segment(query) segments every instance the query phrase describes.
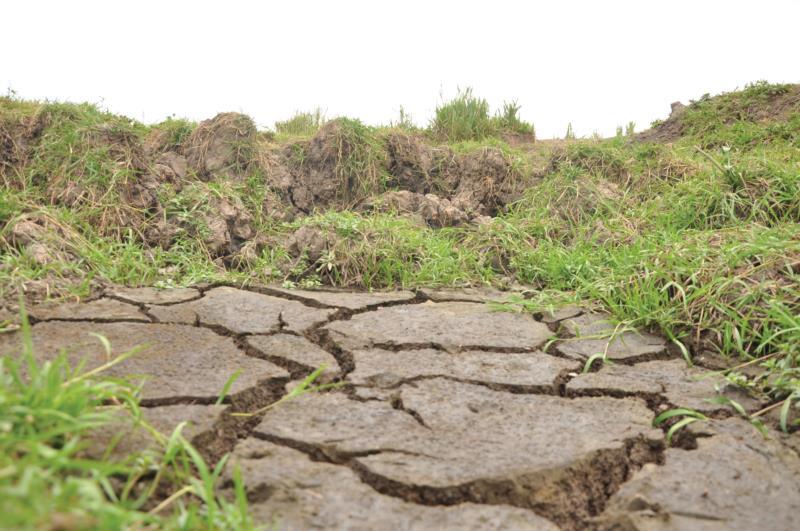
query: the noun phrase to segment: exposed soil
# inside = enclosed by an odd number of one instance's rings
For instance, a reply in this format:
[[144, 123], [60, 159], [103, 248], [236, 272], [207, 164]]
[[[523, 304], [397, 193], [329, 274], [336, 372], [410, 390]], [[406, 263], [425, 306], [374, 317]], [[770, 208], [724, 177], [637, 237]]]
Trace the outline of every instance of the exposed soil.
[[[503, 300], [503, 292], [479, 291], [361, 293], [263, 288], [247, 291], [223, 285], [192, 289], [169, 290], [108, 288], [104, 297], [86, 303], [31, 308], [35, 354], [44, 360], [67, 348], [73, 361], [85, 358], [90, 369], [108, 360], [104, 347], [90, 332], [108, 337], [116, 354], [146, 343], [140, 352], [111, 369], [113, 375], [143, 374], [143, 415], [166, 434], [183, 420], [194, 443], [212, 461], [232, 452], [227, 474], [238, 464], [247, 484], [251, 510], [258, 523], [285, 529], [748, 529], [790, 529], [800, 506], [800, 457], [775, 434], [768, 442], [751, 426], [703, 400], [728, 391], [715, 374], [701, 367], [689, 368], [663, 338], [628, 330], [611, 339], [599, 337], [614, 332], [604, 315], [569, 306], [540, 316], [492, 311], [486, 300]], [[668, 447], [663, 430], [652, 427], [653, 417], [670, 406], [702, 409], [713, 420], [691, 425], [679, 439], [679, 447]], [[252, 411], [274, 402], [318, 366], [329, 365], [323, 381], [340, 381], [342, 385], [326, 392], [308, 393], [250, 419], [230, 415]], [[122, 424], [96, 433], [97, 447], [117, 433], [127, 433], [117, 453], [153, 444], [146, 436]], [[0, 334], [0, 353], [15, 353], [20, 339], [16, 334]], [[213, 406], [230, 375], [241, 370], [223, 406]], [[583, 374], [586, 359], [601, 351], [614, 363], [598, 364]], [[764, 405], [735, 396], [751, 412]]]

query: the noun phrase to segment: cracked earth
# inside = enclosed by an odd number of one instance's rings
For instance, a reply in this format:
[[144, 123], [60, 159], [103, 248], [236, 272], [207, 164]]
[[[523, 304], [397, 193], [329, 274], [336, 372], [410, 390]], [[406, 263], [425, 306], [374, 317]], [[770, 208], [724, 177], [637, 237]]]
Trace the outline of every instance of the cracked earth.
[[[194, 289], [110, 289], [102, 299], [30, 309], [35, 354], [44, 360], [66, 349], [72, 361], [87, 360], [87, 368], [105, 363], [108, 354], [92, 332], [107, 337], [117, 354], [143, 344], [142, 351], [110, 369], [111, 375], [141, 378], [143, 415], [159, 430], [169, 434], [180, 422], [189, 421], [184, 433], [212, 461], [232, 453], [228, 468], [241, 466], [255, 520], [282, 529], [748, 529], [794, 529], [800, 509], [800, 459], [796, 437], [772, 433], [766, 441], [751, 425], [708, 399], [723, 393], [751, 411], [763, 406], [727, 387], [718, 375], [701, 367], [690, 367], [664, 339], [641, 331], [616, 334], [606, 315], [569, 307], [539, 316], [497, 311], [486, 302], [504, 298], [502, 293], [481, 290], [363, 293], [210, 286]], [[687, 407], [706, 413], [711, 421], [690, 425], [671, 448], [651, 422], [658, 413], [673, 407]], [[231, 415], [254, 411], [280, 399], [297, 383], [324, 364], [321, 381], [342, 383], [329, 391], [305, 394], [252, 418]], [[156, 443], [132, 427], [113, 426], [96, 433], [97, 453], [110, 438], [127, 433], [115, 450], [124, 454]], [[611, 361], [587, 373], [582, 371], [587, 359], [602, 351]], [[19, 336], [0, 335], [0, 353], [17, 352]], [[229, 377], [240, 371], [223, 405], [214, 405]]]

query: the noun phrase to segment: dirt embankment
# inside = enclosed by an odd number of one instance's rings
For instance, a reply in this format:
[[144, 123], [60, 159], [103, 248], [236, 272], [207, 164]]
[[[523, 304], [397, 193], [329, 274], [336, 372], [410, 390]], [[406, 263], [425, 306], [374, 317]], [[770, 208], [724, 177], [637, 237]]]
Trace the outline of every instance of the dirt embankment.
[[[61, 122], [72, 120], [43, 111], [25, 118], [0, 121], [0, 174], [8, 187], [36, 186], [48, 204], [92, 211], [91, 221], [103, 236], [131, 233], [148, 246], [169, 249], [182, 235], [201, 240], [212, 257], [222, 259], [228, 266], [264, 245], [253, 217], [286, 221], [326, 210], [391, 211], [412, 216], [433, 228], [483, 222], [519, 195], [526, 177], [507, 153], [497, 148], [487, 147], [461, 153], [446, 146], [433, 144], [421, 134], [393, 132], [379, 134], [355, 121], [340, 118], [327, 123], [312, 138], [280, 144], [259, 133], [249, 116], [227, 112], [202, 122], [177, 142], [174, 131], [155, 127], [142, 137], [112, 121], [68, 130], [79, 138], [56, 153], [58, 136], [67, 134]], [[70, 247], [69, 235], [38, 213], [6, 220], [5, 242], [16, 247], [37, 246], [32, 255], [43, 264]], [[51, 249], [40, 249], [48, 240], [63, 242]], [[48, 233], [48, 237], [30, 237], [31, 231]], [[262, 195], [253, 205], [252, 189]]]

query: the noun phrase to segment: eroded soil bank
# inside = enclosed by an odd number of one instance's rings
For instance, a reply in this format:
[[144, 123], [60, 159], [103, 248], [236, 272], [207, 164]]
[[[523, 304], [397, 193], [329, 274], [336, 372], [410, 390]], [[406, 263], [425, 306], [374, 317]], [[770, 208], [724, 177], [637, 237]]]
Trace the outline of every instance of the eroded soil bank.
[[[143, 375], [144, 417], [167, 434], [183, 420], [194, 444], [212, 461], [232, 452], [228, 470], [241, 466], [253, 514], [262, 525], [277, 522], [279, 529], [792, 529], [800, 506], [800, 461], [797, 434], [786, 436], [771, 430], [767, 440], [747, 422], [732, 416], [728, 408], [705, 400], [720, 395], [732, 397], [752, 412], [763, 406], [727, 386], [722, 378], [702, 366], [689, 367], [662, 337], [630, 331], [614, 335], [608, 316], [575, 307], [541, 315], [497, 311], [488, 301], [502, 301], [508, 294], [486, 290], [363, 292], [285, 290], [278, 287], [242, 289], [218, 285], [184, 289], [112, 288], [90, 302], [30, 308], [35, 354], [45, 360], [66, 347], [74, 361], [86, 357], [89, 368], [107, 361], [103, 346], [90, 332], [105, 335], [117, 354], [144, 343], [144, 350], [109, 370], [116, 376]], [[676, 406], [703, 412], [710, 420], [692, 424], [668, 445], [664, 430], [652, 427], [654, 416]], [[232, 416], [237, 412], [252, 412], [278, 400], [316, 368], [326, 364], [321, 381], [342, 383], [331, 390], [304, 394], [255, 417]], [[122, 454], [154, 442], [128, 425], [97, 432], [98, 447], [122, 430], [131, 432], [115, 450]], [[15, 333], [0, 335], [0, 354], [14, 354], [21, 338]], [[609, 361], [583, 373], [587, 358], [604, 351]], [[214, 405], [227, 380], [241, 370], [223, 405]]]

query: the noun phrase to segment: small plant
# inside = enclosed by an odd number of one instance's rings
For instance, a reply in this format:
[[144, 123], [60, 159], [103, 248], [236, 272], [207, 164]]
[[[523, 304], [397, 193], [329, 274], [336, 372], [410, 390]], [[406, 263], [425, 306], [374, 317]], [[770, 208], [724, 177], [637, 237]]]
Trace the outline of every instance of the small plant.
[[417, 128], [414, 123], [411, 114], [401, 105], [399, 108], [399, 113], [398, 120], [389, 124], [393, 127], [403, 129], [409, 131], [415, 131]]
[[575, 140], [576, 138], [571, 122], [568, 124], [565, 136], [565, 140]]
[[678, 417], [681, 418], [669, 427], [666, 436], [667, 445], [671, 444], [674, 437], [678, 432], [690, 424], [700, 421], [707, 421], [708, 417], [694, 410], [686, 408], [674, 408], [666, 411], [657, 416], [653, 422], [653, 426], [659, 427], [670, 419]]

